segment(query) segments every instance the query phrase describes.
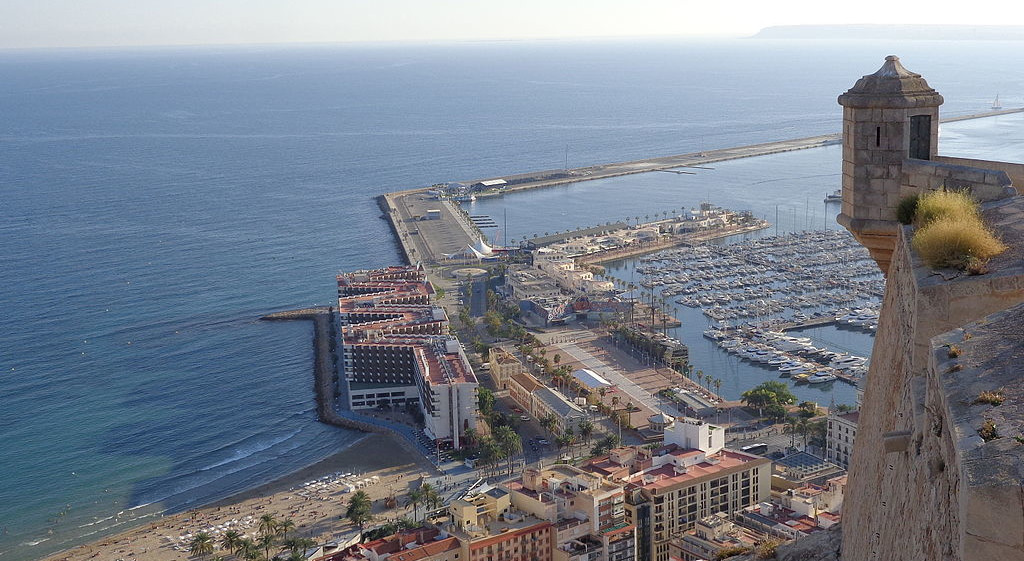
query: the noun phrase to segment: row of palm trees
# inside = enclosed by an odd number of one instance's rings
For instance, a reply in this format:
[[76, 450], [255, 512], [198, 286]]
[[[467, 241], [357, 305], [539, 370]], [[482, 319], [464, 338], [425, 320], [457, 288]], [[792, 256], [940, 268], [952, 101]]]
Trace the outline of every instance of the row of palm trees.
[[[233, 555], [238, 559], [249, 561], [271, 560], [271, 549], [276, 549], [278, 553], [287, 552], [289, 556], [282, 558], [289, 561], [305, 560], [304, 552], [316, 544], [314, 540], [297, 536], [289, 536], [295, 529], [295, 524], [291, 519], [277, 520], [270, 514], [264, 514], [259, 518], [258, 534], [256, 538], [243, 537], [242, 533], [236, 530], [227, 530], [220, 537], [219, 543], [209, 533], [200, 532], [195, 535], [190, 543], [190, 554], [204, 559], [213, 553], [217, 546]], [[274, 556], [280, 558], [280, 554]]]
[[[571, 425], [565, 427], [555, 438], [555, 442], [559, 449], [569, 448], [571, 454], [575, 445], [589, 445], [592, 436], [595, 429], [595, 424], [589, 419], [579, 419], [575, 427]], [[558, 418], [553, 414], [548, 414], [539, 419], [540, 424], [550, 435], [554, 435], [558, 426]]]

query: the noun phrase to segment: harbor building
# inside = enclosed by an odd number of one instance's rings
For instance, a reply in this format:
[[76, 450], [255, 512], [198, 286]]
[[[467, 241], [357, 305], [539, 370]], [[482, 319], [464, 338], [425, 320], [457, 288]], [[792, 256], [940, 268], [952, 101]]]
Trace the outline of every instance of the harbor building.
[[405, 266], [343, 274], [338, 276], [338, 306], [341, 329], [343, 365], [349, 408], [353, 410], [395, 406], [415, 406], [423, 416], [424, 431], [429, 438], [459, 447], [466, 430], [477, 426], [477, 379], [458, 340], [448, 334], [448, 319], [443, 309], [432, 304], [433, 288], [425, 279], [422, 267]]
[[771, 461], [765, 458], [724, 448], [725, 429], [696, 419], [682, 418], [665, 431], [665, 446], [652, 452], [651, 465], [625, 477], [627, 522], [637, 525], [637, 559], [641, 561], [668, 561], [670, 554], [670, 543], [673, 538], [694, 527], [698, 521], [720, 512], [730, 514], [768, 499], [771, 485]]
[[830, 413], [828, 417], [826, 437], [826, 459], [847, 469], [850, 464], [850, 456], [853, 450], [859, 419], [859, 410], [844, 414]]
[[490, 372], [494, 381], [495, 387], [499, 390], [504, 390], [509, 389], [509, 380], [513, 375], [525, 372], [525, 368], [519, 359], [505, 349], [497, 346], [489, 348], [488, 355]]

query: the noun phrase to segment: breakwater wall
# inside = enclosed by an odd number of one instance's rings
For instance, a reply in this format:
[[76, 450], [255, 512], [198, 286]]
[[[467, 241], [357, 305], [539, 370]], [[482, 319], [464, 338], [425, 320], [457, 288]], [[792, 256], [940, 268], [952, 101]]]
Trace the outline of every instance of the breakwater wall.
[[404, 236], [397, 222], [398, 217], [397, 208], [397, 204], [392, 200], [393, 194], [384, 194], [376, 197], [376, 201], [383, 214], [381, 218], [387, 222], [392, 232], [394, 243], [405, 263], [405, 264], [412, 264], [409, 253], [409, 249], [403, 241]]
[[347, 411], [343, 415], [335, 407], [336, 396], [340, 394], [338, 387], [338, 376], [336, 347], [332, 343], [338, 340], [333, 307], [314, 307], [272, 313], [261, 317], [262, 320], [271, 321], [307, 320], [313, 321], [314, 369], [314, 390], [318, 422], [338, 427], [392, 436], [397, 443], [405, 449], [425, 467], [435, 468], [423, 456], [422, 452], [415, 447], [403, 434], [386, 425], [373, 423], [370, 419], [363, 420], [355, 413]]

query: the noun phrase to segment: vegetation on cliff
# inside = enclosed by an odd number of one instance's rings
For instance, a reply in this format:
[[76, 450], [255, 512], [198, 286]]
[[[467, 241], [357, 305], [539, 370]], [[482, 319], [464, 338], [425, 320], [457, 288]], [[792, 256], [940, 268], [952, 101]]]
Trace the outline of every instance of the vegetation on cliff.
[[929, 266], [935, 268], [955, 268], [976, 273], [984, 272], [985, 264], [990, 258], [1006, 250], [1006, 246], [997, 238], [982, 220], [978, 205], [967, 193], [960, 191], [935, 191], [919, 196], [916, 201], [913, 221], [917, 229], [912, 240], [912, 246]]

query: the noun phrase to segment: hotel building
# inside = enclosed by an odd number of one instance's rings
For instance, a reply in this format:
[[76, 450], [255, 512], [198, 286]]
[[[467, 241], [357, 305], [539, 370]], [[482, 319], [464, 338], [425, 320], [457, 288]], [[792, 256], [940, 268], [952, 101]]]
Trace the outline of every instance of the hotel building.
[[422, 412], [426, 436], [438, 441], [449, 442], [457, 449], [467, 428], [476, 428], [477, 406], [477, 379], [458, 340], [448, 334], [448, 319], [443, 309], [432, 304], [433, 288], [426, 280], [421, 267], [405, 266], [342, 274], [337, 277], [339, 319], [342, 342], [343, 369], [349, 408], [355, 410], [394, 405], [414, 405]]

